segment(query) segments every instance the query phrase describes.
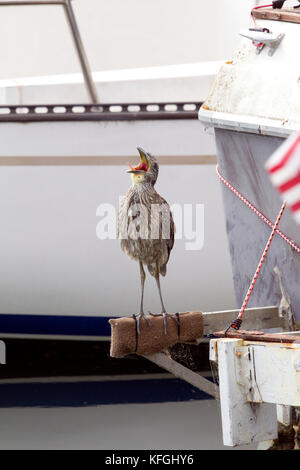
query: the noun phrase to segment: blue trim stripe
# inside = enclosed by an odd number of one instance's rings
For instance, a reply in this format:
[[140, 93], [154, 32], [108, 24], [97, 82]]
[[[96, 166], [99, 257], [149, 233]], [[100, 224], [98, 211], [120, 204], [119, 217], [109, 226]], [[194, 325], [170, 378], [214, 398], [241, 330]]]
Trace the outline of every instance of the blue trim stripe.
[[180, 379], [172, 378], [170, 379], [151, 379], [120, 381], [113, 381], [65, 382], [12, 383], [0, 384], [0, 408], [15, 407], [78, 407], [100, 405], [150, 403], [177, 402], [195, 400], [211, 399], [212, 397]]
[[71, 316], [19, 314], [0, 314], [0, 335], [5, 333], [16, 334], [57, 335], [80, 336], [110, 336], [111, 330], [108, 321], [110, 317], [101, 316]]

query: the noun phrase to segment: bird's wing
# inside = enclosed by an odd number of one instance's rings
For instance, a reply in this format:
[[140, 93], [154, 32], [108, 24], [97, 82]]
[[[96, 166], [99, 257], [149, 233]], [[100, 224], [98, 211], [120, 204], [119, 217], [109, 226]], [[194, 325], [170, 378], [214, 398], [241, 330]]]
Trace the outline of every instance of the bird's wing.
[[173, 249], [174, 243], [175, 230], [175, 226], [171, 210], [170, 211], [170, 238], [169, 238], [166, 240], [168, 252], [168, 259], [166, 263], [166, 265], [168, 261], [170, 256], [171, 250]]
[[166, 272], [166, 265], [169, 259], [171, 251], [174, 245], [175, 226], [171, 210], [169, 205], [165, 199], [155, 192], [148, 196], [148, 203], [158, 206], [158, 211], [154, 210], [151, 214], [151, 222], [158, 232], [159, 239], [163, 239], [165, 243], [166, 250], [166, 254], [164, 262], [161, 266], [160, 273], [165, 276]]

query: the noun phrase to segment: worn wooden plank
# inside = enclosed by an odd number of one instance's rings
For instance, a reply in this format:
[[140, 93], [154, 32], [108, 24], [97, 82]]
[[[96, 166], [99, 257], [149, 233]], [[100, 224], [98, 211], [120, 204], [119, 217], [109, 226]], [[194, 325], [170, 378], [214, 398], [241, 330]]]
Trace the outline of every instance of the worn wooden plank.
[[219, 394], [217, 385], [198, 374], [178, 363], [163, 353], [158, 353], [150, 355], [144, 357], [157, 365], [173, 374], [175, 376], [191, 384], [197, 388], [203, 391], [214, 398], [218, 398]]
[[[268, 306], [270, 307], [254, 308], [249, 308], [244, 311], [243, 327], [244, 329], [258, 330], [276, 328], [282, 328], [284, 325], [283, 318], [279, 317], [279, 310], [277, 306]], [[230, 310], [226, 311], [208, 312], [203, 313], [204, 329], [204, 335], [212, 334], [216, 331], [226, 329], [229, 324], [236, 319], [239, 312], [239, 310]]]
[[[140, 355], [149, 355], [158, 353], [178, 343], [190, 343], [203, 336], [203, 317], [202, 312], [197, 312], [183, 312], [172, 318], [169, 316], [166, 321], [167, 335], [164, 331], [164, 320], [162, 314], [158, 314], [147, 319], [143, 319], [140, 325], [140, 333], [137, 335], [137, 323], [133, 317], [111, 318], [109, 322], [111, 326], [111, 344], [110, 355], [116, 358], [120, 358], [132, 353]], [[179, 324], [175, 321], [179, 319]]]
[[225, 335], [224, 331], [215, 332], [214, 335], [218, 337], [225, 337], [231, 338], [242, 339], [248, 341], [253, 341], [271, 343], [300, 343], [300, 332], [295, 332], [279, 333], [281, 334], [275, 333], [265, 333], [258, 331], [241, 330], [237, 331], [233, 330], [229, 330]]
[[298, 10], [288, 9], [273, 9], [261, 8], [263, 9], [253, 10], [252, 9], [252, 13], [254, 17], [258, 19], [271, 20], [275, 20], [285, 22], [300, 23], [300, 13]]

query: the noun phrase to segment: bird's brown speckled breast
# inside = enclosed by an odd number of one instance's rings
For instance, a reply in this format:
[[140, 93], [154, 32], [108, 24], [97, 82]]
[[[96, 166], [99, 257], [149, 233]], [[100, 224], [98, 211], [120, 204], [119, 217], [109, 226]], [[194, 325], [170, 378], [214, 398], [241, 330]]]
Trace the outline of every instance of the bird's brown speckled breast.
[[[120, 204], [118, 220], [118, 236], [121, 240], [121, 248], [129, 257], [148, 266], [151, 274], [151, 266], [157, 264], [162, 274], [165, 274], [165, 267], [168, 261], [170, 252], [174, 243], [174, 224], [170, 208], [166, 201], [156, 192], [152, 184], [145, 183], [133, 185], [122, 199]], [[162, 220], [167, 228], [162, 234]], [[151, 230], [155, 235], [155, 239], [151, 238]]]

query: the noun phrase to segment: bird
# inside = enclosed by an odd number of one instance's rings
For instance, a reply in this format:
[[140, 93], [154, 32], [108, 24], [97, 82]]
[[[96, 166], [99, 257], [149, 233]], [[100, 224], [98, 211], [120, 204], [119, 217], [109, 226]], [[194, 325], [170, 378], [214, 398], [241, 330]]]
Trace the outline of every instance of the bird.
[[[150, 326], [151, 324], [150, 318], [144, 314], [144, 287], [146, 275], [144, 266], [146, 266], [151, 276], [155, 278], [161, 305], [161, 314], [163, 315], [164, 333], [167, 334], [167, 316], [171, 317], [179, 324], [178, 316], [168, 314], [163, 301], [160, 283], [160, 275], [166, 276], [166, 268], [174, 243], [175, 225], [170, 207], [166, 200], [157, 193], [155, 186], [159, 171], [159, 167], [156, 157], [137, 146], [140, 158], [139, 164], [133, 168], [129, 163], [130, 169], [126, 171], [131, 175], [132, 184], [125, 195], [120, 199], [118, 218], [118, 236], [120, 240], [121, 248], [126, 255], [139, 263], [141, 287], [140, 308], [138, 314], [133, 314], [136, 321], [137, 334], [140, 334], [140, 325], [143, 317]], [[149, 315], [155, 315], [148, 311]]]

